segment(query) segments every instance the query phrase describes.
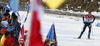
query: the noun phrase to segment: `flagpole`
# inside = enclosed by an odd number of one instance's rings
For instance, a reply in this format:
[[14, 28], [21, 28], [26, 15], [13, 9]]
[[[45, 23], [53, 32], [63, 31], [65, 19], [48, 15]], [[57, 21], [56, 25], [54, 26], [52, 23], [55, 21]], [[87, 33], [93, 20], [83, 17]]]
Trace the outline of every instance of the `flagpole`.
[[30, 26], [29, 24], [30, 28], [29, 27], [30, 31], [29, 29], [27, 39], [26, 41], [26, 45], [24, 46], [29, 46], [29, 42], [31, 29], [31, 26], [32, 22], [31, 24], [32, 19], [32, 5], [34, 0], [30, 1], [30, 18], [31, 20], [29, 20], [30, 24], [29, 22]]
[[[26, 0], [28, 1], [27, 12], [28, 12], [30, 11], [30, 5], [29, 7], [30, 3], [30, 0]], [[24, 23], [25, 23], [29, 14], [29, 13], [27, 13], [26, 17], [25, 18]], [[28, 10], [29, 10], [29, 11], [28, 11]]]

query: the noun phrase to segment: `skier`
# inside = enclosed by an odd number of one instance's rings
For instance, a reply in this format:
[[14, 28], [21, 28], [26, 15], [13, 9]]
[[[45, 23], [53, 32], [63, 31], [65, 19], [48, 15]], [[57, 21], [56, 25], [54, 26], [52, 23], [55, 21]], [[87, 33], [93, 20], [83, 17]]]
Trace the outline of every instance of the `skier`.
[[89, 13], [88, 11], [88, 14], [84, 16], [83, 17], [83, 21], [84, 25], [83, 30], [78, 38], [79, 39], [80, 39], [84, 32], [87, 26], [89, 27], [88, 38], [89, 40], [90, 38], [91, 30], [92, 24], [95, 20], [94, 14], [93, 16], [90, 11]]

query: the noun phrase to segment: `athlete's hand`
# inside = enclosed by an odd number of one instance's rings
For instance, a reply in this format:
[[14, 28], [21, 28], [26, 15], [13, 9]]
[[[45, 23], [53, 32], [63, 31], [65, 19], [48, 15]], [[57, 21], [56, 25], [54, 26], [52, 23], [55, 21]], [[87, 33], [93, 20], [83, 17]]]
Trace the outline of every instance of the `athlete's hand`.
[[84, 20], [83, 23], [85, 23]]

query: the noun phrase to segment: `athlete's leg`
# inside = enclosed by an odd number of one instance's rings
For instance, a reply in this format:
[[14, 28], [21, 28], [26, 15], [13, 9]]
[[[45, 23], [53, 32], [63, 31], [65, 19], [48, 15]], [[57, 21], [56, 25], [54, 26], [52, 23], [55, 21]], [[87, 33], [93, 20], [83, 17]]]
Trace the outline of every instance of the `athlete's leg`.
[[89, 25], [88, 28], [89, 26], [88, 38], [89, 39], [90, 39], [91, 29], [92, 25], [90, 23]]
[[77, 38], [81, 38], [81, 37], [83, 34], [87, 26], [87, 24], [86, 22], [81, 33], [79, 37]]

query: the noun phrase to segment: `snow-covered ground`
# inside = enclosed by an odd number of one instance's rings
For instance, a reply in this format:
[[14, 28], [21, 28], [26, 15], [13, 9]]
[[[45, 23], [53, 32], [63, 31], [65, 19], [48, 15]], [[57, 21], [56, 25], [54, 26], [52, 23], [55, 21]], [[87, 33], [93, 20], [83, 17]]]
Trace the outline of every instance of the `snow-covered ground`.
[[[69, 16], [60, 15], [50, 14], [46, 14], [42, 16], [41, 23], [41, 30], [43, 38], [44, 41], [46, 38], [46, 36], [50, 29], [52, 24], [54, 23], [55, 25], [56, 34], [57, 36], [58, 46], [100, 46], [100, 27], [96, 27], [95, 25], [100, 22], [100, 20], [96, 20], [93, 24], [92, 29], [92, 33], [91, 34], [93, 33], [93, 36], [91, 35], [91, 38], [95, 40], [88, 40], [87, 37], [88, 31], [88, 27], [86, 30], [82, 38], [83, 39], [75, 39], [73, 38], [77, 38], [82, 30], [83, 27], [82, 18], [75, 17]], [[31, 21], [30, 17], [31, 17], [29, 14], [28, 19], [24, 24], [26, 30], [29, 30], [30, 26], [30, 19]], [[24, 13], [25, 15], [25, 12], [21, 11], [19, 12], [21, 16], [22, 21], [21, 19], [21, 22], [22, 24], [25, 17]]]
[[[92, 29], [93, 37], [91, 34], [91, 38], [95, 39], [93, 40], [88, 40], [87, 37], [88, 31], [88, 27], [84, 34], [82, 38], [83, 39], [75, 39], [73, 38], [77, 38], [82, 30], [83, 25], [82, 20], [82, 18], [80, 18], [69, 16], [58, 15], [50, 14], [45, 14], [44, 17], [43, 16], [41, 23], [42, 27], [43, 41], [46, 37], [46, 36], [50, 29], [52, 24], [54, 23], [55, 24], [55, 28], [57, 36], [58, 46], [100, 46], [99, 42], [100, 44], [100, 27], [96, 27], [95, 25], [99, 22], [100, 22], [99, 20], [96, 20], [93, 24], [93, 28]], [[79, 21], [76, 20], [80, 19], [79, 20]]]
[[[68, 12], [76, 14], [87, 14], [89, 13], [85, 11], [83, 12], [77, 11], [79, 12], [75, 12], [71, 10], [68, 10], [70, 11], [66, 11]], [[91, 14], [93, 14], [95, 16], [100, 16], [100, 12], [91, 12]]]
[[[71, 15], [71, 13], [74, 14], [83, 14], [84, 15], [89, 13], [85, 11], [83, 12], [78, 11], [76, 12], [72, 10], [68, 10], [66, 11], [55, 9], [56, 10], [52, 9], [45, 9], [47, 10], [56, 11], [60, 12], [58, 11], [63, 12], [69, 12]], [[91, 12], [91, 14], [93, 14], [95, 16], [99, 16], [100, 18], [100, 12]]]

